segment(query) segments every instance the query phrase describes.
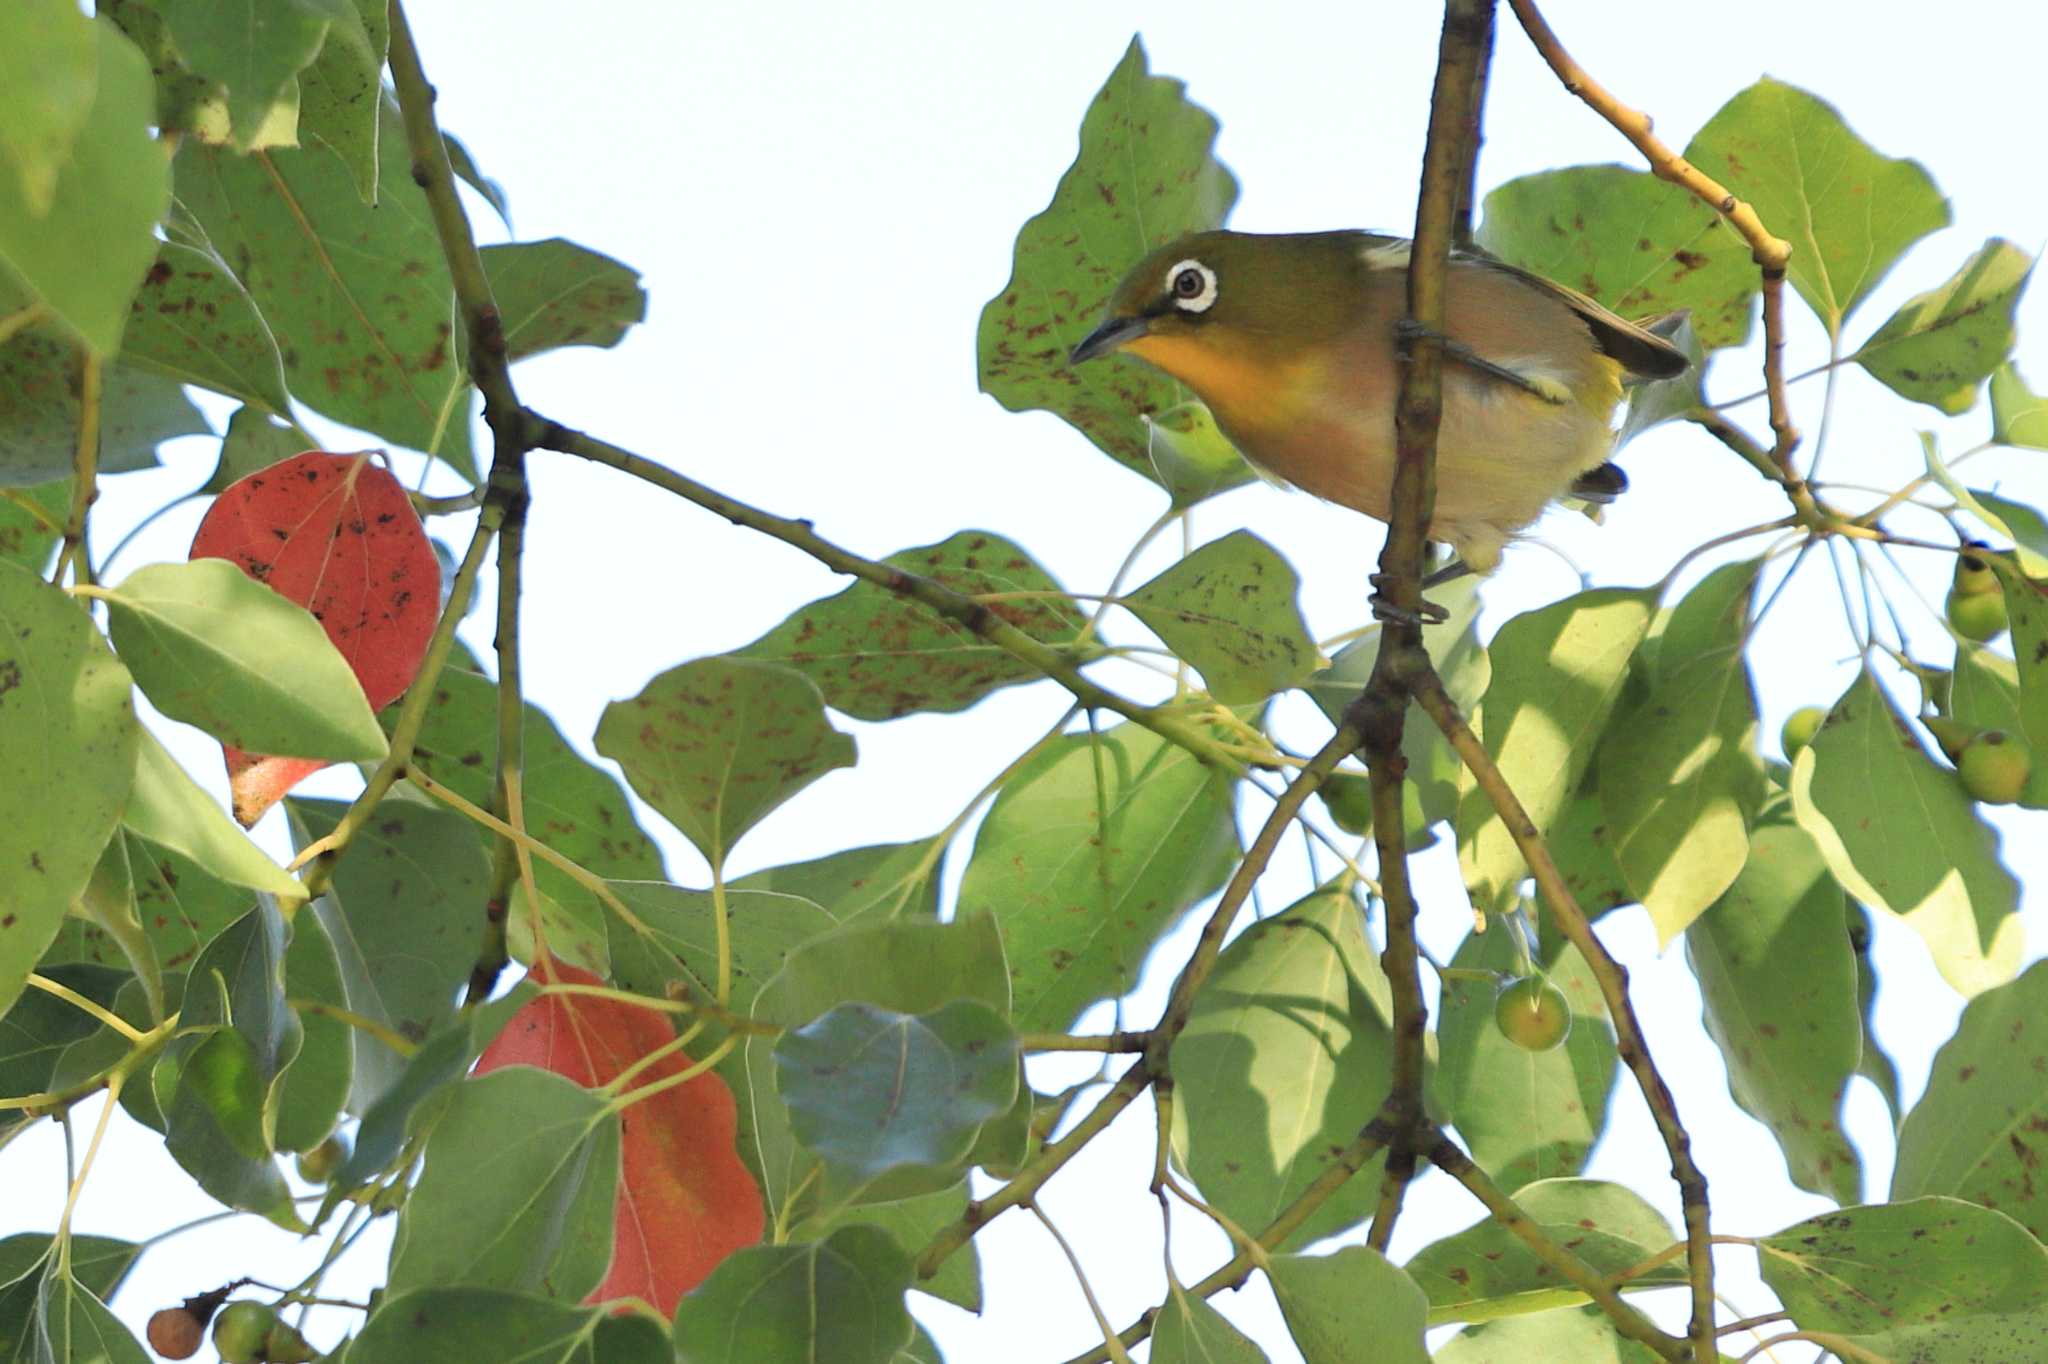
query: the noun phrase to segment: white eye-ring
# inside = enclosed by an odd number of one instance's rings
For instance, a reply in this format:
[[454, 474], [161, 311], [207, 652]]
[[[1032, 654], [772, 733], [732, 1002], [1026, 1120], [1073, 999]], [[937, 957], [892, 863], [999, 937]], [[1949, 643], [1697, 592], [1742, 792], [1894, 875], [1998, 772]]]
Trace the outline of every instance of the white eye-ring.
[[1207, 311], [1218, 298], [1218, 284], [1215, 272], [1200, 261], [1190, 258], [1178, 262], [1169, 269], [1166, 276], [1166, 289], [1176, 308], [1183, 312], [1200, 314]]

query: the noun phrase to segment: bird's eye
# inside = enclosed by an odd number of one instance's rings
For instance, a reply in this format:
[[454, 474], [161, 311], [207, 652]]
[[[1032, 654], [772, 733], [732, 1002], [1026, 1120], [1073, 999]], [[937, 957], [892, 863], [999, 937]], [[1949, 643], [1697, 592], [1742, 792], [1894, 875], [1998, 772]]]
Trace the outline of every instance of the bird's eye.
[[1176, 308], [1186, 313], [1203, 313], [1212, 306], [1217, 296], [1217, 280], [1214, 271], [1200, 262], [1192, 259], [1179, 262], [1170, 269], [1167, 275], [1167, 288]]

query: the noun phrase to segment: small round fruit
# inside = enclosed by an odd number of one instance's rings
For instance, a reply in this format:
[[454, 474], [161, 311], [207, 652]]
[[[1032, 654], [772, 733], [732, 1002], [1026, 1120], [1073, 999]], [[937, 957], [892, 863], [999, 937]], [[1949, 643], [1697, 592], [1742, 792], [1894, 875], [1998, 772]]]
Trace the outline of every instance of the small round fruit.
[[295, 1328], [280, 1319], [274, 1323], [267, 1334], [262, 1358], [269, 1364], [308, 1364], [319, 1357], [319, 1352], [313, 1348]]
[[1502, 1034], [1517, 1046], [1532, 1052], [1548, 1051], [1562, 1044], [1571, 1029], [1571, 1014], [1568, 1002], [1557, 987], [1538, 977], [1526, 977], [1509, 982], [1497, 994], [1494, 1011], [1496, 1024]]
[[174, 1360], [188, 1359], [197, 1352], [205, 1336], [205, 1325], [187, 1308], [180, 1306], [160, 1310], [152, 1315], [146, 1327], [146, 1337], [152, 1350], [162, 1358]]
[[1969, 594], [1951, 593], [1946, 604], [1946, 614], [1951, 625], [1965, 638], [1978, 642], [1989, 641], [2007, 628], [2008, 612], [2003, 593], [1994, 591]]
[[350, 1142], [341, 1133], [333, 1133], [310, 1150], [302, 1153], [296, 1158], [296, 1168], [301, 1179], [313, 1184], [326, 1184], [350, 1153]]
[[1997, 574], [1982, 557], [1966, 552], [1971, 549], [1989, 549], [1987, 543], [1978, 539], [1965, 542], [1965, 551], [1957, 556], [1952, 581], [1952, 592], [1957, 595], [1968, 595], [2001, 591], [2001, 585]]
[[1959, 761], [1962, 753], [1977, 737], [1980, 731], [1971, 726], [1937, 715], [1922, 716], [1922, 723], [1934, 737], [1945, 755], [1953, 763]]
[[1989, 730], [1980, 734], [1963, 751], [1957, 762], [1958, 775], [1964, 788], [1974, 801], [2005, 805], [2017, 801], [2026, 788], [2031, 771], [2031, 756], [2026, 744], [1999, 730]]
[[273, 1308], [247, 1299], [227, 1304], [215, 1319], [212, 1334], [213, 1342], [223, 1364], [255, 1364], [264, 1354], [268, 1336], [277, 1319]]
[[1827, 718], [1827, 709], [1817, 706], [1805, 706], [1794, 711], [1786, 720], [1781, 731], [1782, 750], [1788, 760], [1809, 744]]

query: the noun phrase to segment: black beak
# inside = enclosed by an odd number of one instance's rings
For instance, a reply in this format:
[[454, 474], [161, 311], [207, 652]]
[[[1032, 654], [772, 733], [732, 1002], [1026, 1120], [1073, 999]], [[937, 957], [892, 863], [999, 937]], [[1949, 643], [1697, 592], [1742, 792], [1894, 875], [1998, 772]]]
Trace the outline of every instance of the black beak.
[[1125, 343], [1145, 334], [1149, 329], [1149, 319], [1143, 316], [1108, 318], [1072, 349], [1069, 355], [1069, 364], [1076, 365], [1116, 349]]

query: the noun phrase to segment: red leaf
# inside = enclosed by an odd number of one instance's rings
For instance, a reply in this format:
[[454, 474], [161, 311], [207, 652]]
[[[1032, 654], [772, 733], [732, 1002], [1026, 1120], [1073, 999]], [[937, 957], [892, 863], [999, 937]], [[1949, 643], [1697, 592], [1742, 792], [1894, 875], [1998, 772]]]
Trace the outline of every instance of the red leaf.
[[[427, 536], [399, 481], [367, 454], [333, 454], [311, 450], [239, 479], [221, 492], [198, 528], [189, 558], [225, 558], [313, 614], [354, 672], [374, 710], [400, 697], [417, 675], [439, 613], [439, 567]], [[266, 758], [223, 745], [238, 819], [250, 825], [299, 780], [325, 763]]]
[[[613, 1258], [605, 1280], [585, 1301], [596, 1302], [630, 1296], [647, 1300], [665, 1316], [731, 1252], [762, 1240], [764, 1216], [760, 1190], [736, 1150], [737, 1114], [733, 1096], [721, 1076], [708, 1072], [633, 1105], [621, 1115], [621, 1174], [616, 1208]], [[598, 998], [549, 995], [524, 1006], [478, 1061], [477, 1073], [519, 1063], [549, 1070], [588, 1088], [606, 1084], [646, 1054], [673, 1041], [676, 1034], [658, 1011]], [[591, 972], [544, 959], [531, 972], [537, 980], [577, 984], [602, 984]], [[689, 1058], [678, 1051], [635, 1075], [630, 1083], [635, 1089], [688, 1068]]]

